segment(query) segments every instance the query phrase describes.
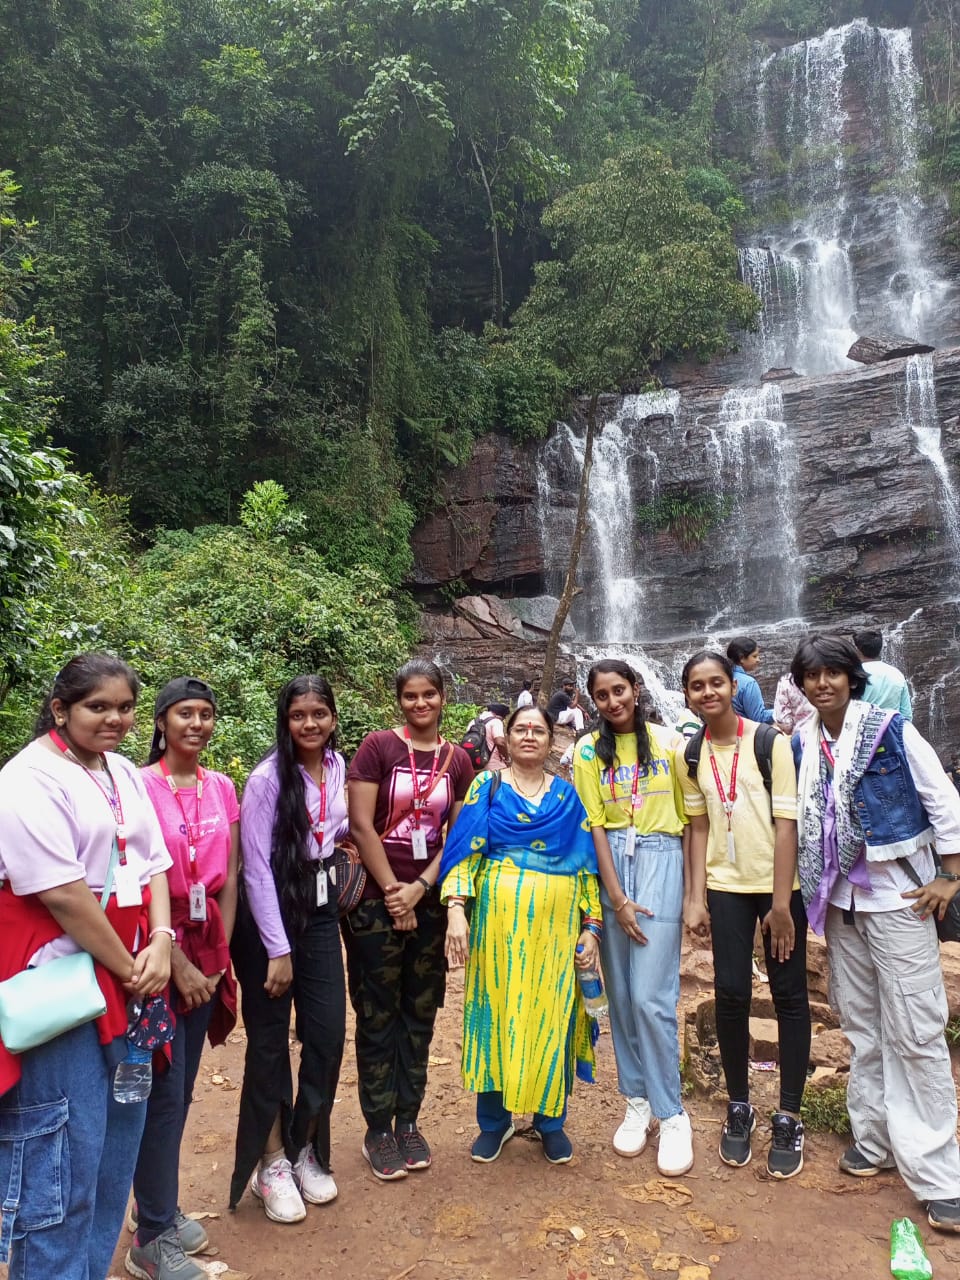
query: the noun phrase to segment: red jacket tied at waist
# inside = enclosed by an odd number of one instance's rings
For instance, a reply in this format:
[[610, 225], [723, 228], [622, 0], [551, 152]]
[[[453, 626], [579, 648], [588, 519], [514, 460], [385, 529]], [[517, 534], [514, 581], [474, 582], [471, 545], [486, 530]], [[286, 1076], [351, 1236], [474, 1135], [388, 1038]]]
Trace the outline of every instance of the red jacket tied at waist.
[[[211, 894], [207, 899], [207, 920], [198, 922], [189, 919], [189, 900], [177, 898], [171, 901], [171, 920], [179, 944], [187, 959], [207, 977], [223, 971], [207, 1035], [211, 1046], [218, 1046], [224, 1043], [237, 1022], [237, 986], [232, 972], [229, 946], [219, 905]], [[171, 983], [171, 991], [176, 992], [175, 984]], [[182, 1013], [182, 1006], [178, 1000], [178, 1007]]]

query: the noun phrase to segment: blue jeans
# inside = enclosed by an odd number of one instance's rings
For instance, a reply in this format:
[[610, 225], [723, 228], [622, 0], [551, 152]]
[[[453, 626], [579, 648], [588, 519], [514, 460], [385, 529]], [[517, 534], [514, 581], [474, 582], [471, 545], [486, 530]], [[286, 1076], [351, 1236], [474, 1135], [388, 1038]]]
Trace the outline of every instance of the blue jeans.
[[631, 858], [625, 855], [626, 830], [607, 830], [615, 869], [625, 893], [636, 903], [653, 911], [654, 915], [636, 917], [648, 941], [645, 945], [632, 941], [616, 922], [611, 900], [601, 886], [605, 925], [601, 948], [620, 1092], [625, 1096], [647, 1098], [655, 1117], [663, 1120], [681, 1113], [678, 1022], [679, 972], [682, 929], [683, 859], [680, 837], [658, 834], [637, 836], [635, 853]]
[[3, 1197], [5, 1243], [12, 1236], [8, 1280], [106, 1280], [120, 1231], [146, 1113], [146, 1104], [117, 1104], [112, 1097], [112, 1074], [94, 1024], [83, 1025], [21, 1056], [22, 1080], [0, 1099], [0, 1193]]
[[189, 1012], [178, 1011], [175, 1037], [171, 1044], [172, 1060], [168, 1071], [155, 1073], [134, 1178], [134, 1192], [138, 1214], [138, 1242], [143, 1246], [173, 1225], [178, 1207], [180, 1146], [209, 1023], [219, 995], [213, 1000]]
[[[503, 1105], [502, 1093], [498, 1091], [486, 1091], [478, 1094], [476, 1103], [478, 1125], [482, 1132], [496, 1132], [505, 1128], [511, 1121], [511, 1115]], [[547, 1116], [535, 1113], [533, 1120], [533, 1128], [540, 1133], [544, 1133], [562, 1130], [565, 1122], [567, 1109], [565, 1103], [562, 1113], [558, 1116]]]

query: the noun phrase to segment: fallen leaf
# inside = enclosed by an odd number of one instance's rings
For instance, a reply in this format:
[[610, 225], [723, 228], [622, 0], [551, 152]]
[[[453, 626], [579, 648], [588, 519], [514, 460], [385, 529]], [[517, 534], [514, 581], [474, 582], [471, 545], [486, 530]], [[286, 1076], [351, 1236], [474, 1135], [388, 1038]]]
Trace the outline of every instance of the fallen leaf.
[[199, 1154], [208, 1152], [217, 1149], [221, 1144], [220, 1138], [215, 1133], [205, 1133], [197, 1136], [193, 1149], [194, 1153]]
[[735, 1227], [719, 1225], [706, 1215], [690, 1209], [685, 1215], [688, 1222], [694, 1227], [701, 1232], [706, 1241], [717, 1243], [729, 1243], [740, 1239], [740, 1233]]
[[681, 1266], [679, 1273], [678, 1280], [710, 1280], [711, 1272], [710, 1268], [703, 1264]]
[[199, 1221], [217, 1219], [221, 1216], [219, 1212], [213, 1211], [205, 1211], [203, 1212], [191, 1212], [186, 1215], [190, 1220]]
[[673, 1253], [658, 1253], [652, 1260], [652, 1266], [653, 1270], [662, 1272], [671, 1271], [679, 1271], [681, 1263], [680, 1259], [680, 1255]]
[[693, 1192], [683, 1183], [668, 1181], [664, 1179], [651, 1179], [644, 1184], [628, 1186], [621, 1189], [619, 1193], [622, 1197], [642, 1203], [661, 1203], [669, 1207], [679, 1207], [693, 1200]]
[[449, 1057], [436, 1057], [431, 1054], [428, 1058], [428, 1066], [441, 1066], [450, 1065], [453, 1060]]
[[568, 1228], [570, 1235], [578, 1242], [579, 1242], [585, 1239], [587, 1233], [582, 1227], [575, 1225]]

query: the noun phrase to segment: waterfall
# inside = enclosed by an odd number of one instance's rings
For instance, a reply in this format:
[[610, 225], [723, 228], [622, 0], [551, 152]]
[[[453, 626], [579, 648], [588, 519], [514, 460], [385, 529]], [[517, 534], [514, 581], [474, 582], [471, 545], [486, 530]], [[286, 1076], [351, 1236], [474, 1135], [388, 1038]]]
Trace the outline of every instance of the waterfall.
[[714, 490], [730, 510], [723, 527], [726, 558], [734, 563], [734, 580], [718, 593], [721, 607], [709, 624], [716, 627], [723, 619], [732, 627], [742, 627], [749, 622], [773, 622], [798, 615], [801, 584], [794, 509], [796, 459], [784, 429], [782, 389], [776, 382], [752, 388], [732, 388], [725, 393], [719, 405], [716, 426], [709, 429], [708, 452], [714, 475]]
[[940, 493], [939, 502], [953, 565], [957, 566], [960, 559], [960, 499], [942, 450], [940, 421], [937, 406], [932, 354], [910, 356], [906, 363], [906, 378], [903, 411], [904, 420], [913, 432], [919, 453], [931, 463], [936, 473]]
[[[763, 302], [759, 336], [744, 341], [747, 374], [754, 379], [774, 362], [813, 376], [853, 367], [845, 354], [860, 332], [894, 331], [933, 341], [948, 320], [943, 307], [952, 287], [930, 265], [928, 216], [919, 187], [919, 81], [909, 29], [874, 28], [863, 18], [765, 57], [759, 64], [756, 105], [758, 173], [776, 175], [760, 183], [760, 195], [779, 200], [777, 219], [789, 214], [759, 243], [741, 250], [741, 276]], [[848, 105], [853, 82], [861, 84], [869, 109], [852, 116]]]

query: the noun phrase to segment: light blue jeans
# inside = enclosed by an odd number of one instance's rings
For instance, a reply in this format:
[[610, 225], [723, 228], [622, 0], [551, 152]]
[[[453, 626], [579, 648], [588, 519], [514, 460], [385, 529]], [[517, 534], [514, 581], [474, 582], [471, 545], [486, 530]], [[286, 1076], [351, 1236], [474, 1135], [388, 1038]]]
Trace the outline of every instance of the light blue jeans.
[[88, 1023], [22, 1055], [22, 1081], [0, 1098], [0, 1183], [4, 1220], [4, 1244], [12, 1237], [8, 1280], [106, 1280], [122, 1224], [146, 1112], [146, 1104], [118, 1104], [112, 1098], [112, 1075], [94, 1023]]
[[634, 902], [651, 910], [654, 916], [637, 915], [638, 922], [647, 939], [646, 946], [630, 939], [616, 921], [610, 899], [601, 886], [605, 926], [601, 952], [620, 1091], [626, 1097], [646, 1097], [656, 1118], [666, 1119], [682, 1112], [677, 1011], [682, 930], [683, 857], [680, 837], [658, 834], [637, 837], [634, 856], [625, 856], [626, 830], [607, 830], [615, 869], [624, 891]]

